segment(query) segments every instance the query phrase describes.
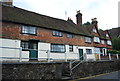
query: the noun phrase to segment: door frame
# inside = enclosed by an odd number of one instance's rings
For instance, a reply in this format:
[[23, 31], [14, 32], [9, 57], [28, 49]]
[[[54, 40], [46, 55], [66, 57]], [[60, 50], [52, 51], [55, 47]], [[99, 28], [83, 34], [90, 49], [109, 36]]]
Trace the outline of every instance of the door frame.
[[[29, 60], [38, 60], [38, 41], [35, 40], [29, 40], [29, 48], [31, 49], [29, 50]], [[34, 49], [33, 45], [36, 44], [36, 49]], [[32, 59], [32, 56], [33, 56], [33, 58], [36, 58], [36, 59]], [[33, 53], [35, 53], [35, 55], [32, 55]], [[33, 49], [33, 50], [32, 49]], [[32, 54], [31, 54], [32, 53]]]
[[[84, 60], [83, 52], [83, 49], [79, 49], [78, 48], [79, 58], [79, 60]], [[80, 54], [80, 50], [82, 51], [82, 54]], [[83, 56], [82, 58], [79, 57]]]

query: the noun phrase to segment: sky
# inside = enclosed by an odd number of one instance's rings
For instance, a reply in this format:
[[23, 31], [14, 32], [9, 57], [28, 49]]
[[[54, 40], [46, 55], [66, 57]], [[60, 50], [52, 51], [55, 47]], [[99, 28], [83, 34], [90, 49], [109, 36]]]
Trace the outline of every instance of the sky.
[[55, 18], [64, 19], [62, 20], [67, 20], [68, 16], [69, 17], [76, 23], [76, 11], [81, 10], [79, 11], [83, 14], [82, 19], [83, 17], [83, 23], [90, 22], [91, 22], [91, 19], [96, 17], [98, 21], [98, 25], [99, 29], [103, 29], [104, 30], [118, 27], [118, 3], [120, 0], [13, 0], [13, 5], [30, 11], [38, 13], [44, 15], [50, 16]]

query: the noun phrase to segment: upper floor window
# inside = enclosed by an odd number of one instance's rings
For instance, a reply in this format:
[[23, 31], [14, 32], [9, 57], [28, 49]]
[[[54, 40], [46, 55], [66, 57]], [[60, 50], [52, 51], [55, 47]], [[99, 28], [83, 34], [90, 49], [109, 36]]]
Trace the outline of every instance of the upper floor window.
[[53, 36], [62, 37], [62, 32], [57, 31], [53, 31]]
[[67, 34], [68, 39], [69, 38], [73, 38], [73, 35], [71, 34]]
[[97, 31], [94, 27], [93, 29], [93, 32], [96, 33], [97, 33]]
[[36, 34], [36, 27], [28, 26], [22, 26], [22, 33], [25, 34]]
[[100, 41], [99, 37], [94, 37], [94, 42], [99, 43], [100, 43]]
[[51, 44], [51, 52], [65, 52], [65, 45], [57, 44]]
[[86, 54], [92, 54], [92, 49], [86, 49]]
[[91, 43], [91, 38], [89, 37], [85, 37], [85, 42], [87, 43]]
[[102, 42], [100, 43], [105, 44], [105, 41], [103, 40], [100, 41]]
[[107, 44], [109, 45], [113, 45], [112, 44], [110, 40], [107, 40]]
[[69, 45], [69, 52], [73, 52], [73, 45]]
[[108, 33], [107, 35], [106, 33], [106, 37], [109, 37]]

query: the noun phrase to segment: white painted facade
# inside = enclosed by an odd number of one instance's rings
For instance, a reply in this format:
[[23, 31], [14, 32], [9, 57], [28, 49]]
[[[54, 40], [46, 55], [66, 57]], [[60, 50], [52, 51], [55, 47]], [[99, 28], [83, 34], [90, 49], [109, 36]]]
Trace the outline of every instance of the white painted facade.
[[[88, 60], [95, 60], [94, 49], [94, 47], [90, 47], [78, 46], [73, 46], [73, 52], [69, 52], [69, 45], [65, 45], [66, 52], [64, 53], [54, 53], [50, 52], [49, 54], [50, 58], [54, 60], [66, 60], [64, 59], [71, 60], [79, 60], [79, 51], [77, 50], [82, 49], [83, 49], [83, 53], [85, 56], [87, 61]], [[49, 43], [38, 42], [38, 57], [39, 59], [37, 60], [43, 60], [48, 58], [48, 55], [47, 50], [51, 51], [49, 50], [51, 50], [51, 44]], [[0, 57], [10, 57], [19, 58], [20, 56], [20, 50], [18, 49], [14, 49], [0, 48], [0, 51], [2, 51], [2, 55], [1, 53]], [[0, 38], [0, 39], [2, 42], [2, 47], [7, 47], [16, 48], [20, 48], [21, 42], [21, 40], [4, 39], [2, 39]], [[23, 58], [22, 61], [29, 61], [29, 51], [22, 51], [22, 55], [21, 57]], [[86, 54], [86, 49], [90, 49], [92, 50], [92, 54]], [[14, 60], [18, 61], [21, 59], [2, 59], [3, 61], [6, 60], [11, 60], [9, 61]]]

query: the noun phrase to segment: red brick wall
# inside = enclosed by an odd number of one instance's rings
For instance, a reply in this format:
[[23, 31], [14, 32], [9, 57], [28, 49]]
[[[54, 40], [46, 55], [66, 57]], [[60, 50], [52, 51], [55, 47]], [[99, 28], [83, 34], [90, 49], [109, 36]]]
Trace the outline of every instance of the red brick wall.
[[74, 35], [74, 37], [72, 38], [67, 38], [67, 33], [63, 33], [63, 37], [56, 37], [52, 36], [52, 32], [53, 30], [41, 28], [37, 28], [37, 36], [24, 34], [21, 34], [21, 26], [23, 25], [17, 24], [16, 24], [4, 22], [2, 25], [2, 37], [5, 38], [15, 39], [26, 40], [33, 39], [37, 39], [44, 42], [51, 43], [66, 44], [74, 45], [85, 46], [93, 46], [93, 43], [90, 44], [86, 43], [85, 42], [85, 38], [82, 36]]

